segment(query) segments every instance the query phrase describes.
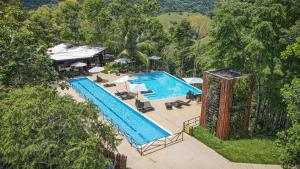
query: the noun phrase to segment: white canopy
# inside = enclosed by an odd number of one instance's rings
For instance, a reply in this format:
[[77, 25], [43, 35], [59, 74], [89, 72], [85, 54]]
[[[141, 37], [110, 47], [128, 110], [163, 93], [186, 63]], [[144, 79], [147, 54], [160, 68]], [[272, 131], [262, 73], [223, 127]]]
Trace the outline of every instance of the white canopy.
[[87, 65], [87, 64], [82, 62], [76, 62], [72, 64], [71, 63], [71, 67], [79, 67], [77, 68], [82, 67], [88, 66]]
[[160, 60], [162, 58], [157, 56], [156, 56], [152, 56], [148, 58], [151, 60]]
[[134, 79], [128, 76], [124, 76], [120, 78], [113, 82], [116, 83], [123, 83], [129, 81], [127, 80], [131, 80]]
[[131, 60], [126, 57], [125, 57], [123, 58], [122, 58], [114, 60], [114, 63], [117, 64], [124, 64], [131, 63]]
[[101, 47], [93, 47], [85, 45], [83, 46], [73, 46], [69, 44], [63, 44], [65, 43], [52, 47], [54, 48], [49, 48], [47, 52], [52, 60], [59, 61], [67, 60], [80, 59], [91, 58], [95, 55], [105, 50], [107, 48]]
[[136, 92], [137, 93], [143, 91], [148, 91], [148, 90], [145, 85], [146, 84], [140, 83], [138, 84], [130, 84], [129, 87], [132, 92]]
[[104, 67], [94, 67], [88, 70], [90, 74], [91, 73], [98, 73], [102, 71], [104, 71]]
[[183, 78], [184, 81], [189, 84], [202, 84], [203, 83], [203, 79], [201, 78], [195, 77], [191, 77], [189, 78]]

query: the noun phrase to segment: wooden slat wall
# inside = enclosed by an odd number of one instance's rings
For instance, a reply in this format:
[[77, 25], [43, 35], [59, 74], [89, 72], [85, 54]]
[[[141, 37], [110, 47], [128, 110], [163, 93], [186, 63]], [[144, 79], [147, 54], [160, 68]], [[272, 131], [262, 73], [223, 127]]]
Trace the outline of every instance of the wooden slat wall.
[[201, 112], [200, 123], [202, 127], [205, 127], [206, 123], [205, 125], [206, 119], [206, 111], [207, 101], [207, 97], [208, 81], [208, 73], [206, 72], [204, 72], [203, 77], [202, 92], [202, 107]]
[[233, 97], [232, 92], [232, 80], [221, 79], [221, 84], [220, 102], [219, 113], [219, 114], [217, 122], [216, 131], [216, 136], [221, 139], [224, 140], [225, 140], [229, 139], [230, 135], [230, 113], [232, 106], [232, 101]]

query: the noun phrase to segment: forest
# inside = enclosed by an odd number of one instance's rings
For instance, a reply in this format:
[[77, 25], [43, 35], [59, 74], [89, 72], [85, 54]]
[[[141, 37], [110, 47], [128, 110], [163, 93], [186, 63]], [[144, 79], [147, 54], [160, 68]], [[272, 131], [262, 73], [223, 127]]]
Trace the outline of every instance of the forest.
[[[162, 69], [179, 77], [190, 76], [201, 76], [204, 70], [227, 68], [255, 75], [255, 88], [252, 105], [249, 137], [259, 136], [276, 138], [276, 143], [280, 151], [280, 162], [284, 168], [299, 167], [300, 160], [300, 3], [296, 0], [254, 0], [250, 1], [236, 0], [220, 0], [215, 4], [211, 1], [200, 0], [168, 1], [142, 0], [138, 2], [134, 0], [66, 0], [58, 3], [52, 0], [45, 1], [23, 1], [25, 7], [17, 0], [6, 0], [0, 2], [0, 106], [1, 113], [0, 118], [0, 145], [0, 168], [105, 168], [108, 162], [101, 156], [97, 155], [102, 149], [93, 150], [100, 144], [109, 149], [115, 150], [119, 142], [110, 126], [94, 121], [97, 111], [91, 104], [77, 103], [70, 98], [58, 96], [57, 91], [50, 86], [59, 80], [59, 76], [45, 52], [47, 48], [62, 42], [76, 44], [87, 44], [108, 47], [108, 52], [118, 57], [126, 56], [136, 61], [140, 68], [146, 68], [149, 63], [148, 56], [153, 55], [162, 56]], [[176, 22], [168, 22], [168, 29], [164, 27], [158, 14], [172, 11], [185, 12], [198, 12], [211, 16], [205, 22], [193, 23], [187, 19], [183, 19]], [[86, 132], [79, 118], [83, 118], [95, 127]], [[63, 144], [59, 144], [50, 140], [61, 138]], [[21, 146], [22, 139], [28, 139], [27, 146]], [[44, 140], [46, 144], [38, 145], [35, 140]], [[46, 124], [38, 122], [47, 119], [50, 123]], [[74, 142], [81, 134], [80, 141]], [[63, 126], [66, 121], [71, 126]], [[90, 153], [80, 153], [84, 149]], [[18, 125], [22, 130], [12, 127]], [[77, 144], [71, 149], [67, 146]], [[58, 134], [49, 134], [53, 130]], [[77, 111], [81, 116], [72, 113]], [[59, 118], [57, 112], [62, 112]], [[81, 129], [75, 131], [72, 127]], [[47, 161], [41, 164], [37, 161]], [[53, 106], [58, 102], [60, 106]], [[50, 5], [39, 6], [45, 3]], [[33, 128], [26, 124], [32, 124]], [[101, 161], [96, 163], [94, 159]]]

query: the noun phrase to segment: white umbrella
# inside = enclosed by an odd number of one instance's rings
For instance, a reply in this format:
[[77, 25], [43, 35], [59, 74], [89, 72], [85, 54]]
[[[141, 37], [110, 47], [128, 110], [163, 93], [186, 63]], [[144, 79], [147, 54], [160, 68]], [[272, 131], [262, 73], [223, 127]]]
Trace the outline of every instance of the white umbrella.
[[140, 83], [138, 84], [130, 84], [129, 87], [132, 92], [136, 92], [136, 93], [144, 91], [148, 91], [148, 90], [145, 85], [146, 84]]
[[202, 78], [192, 77], [190, 78], [183, 78], [184, 81], [189, 84], [202, 84], [203, 83], [203, 79]]
[[87, 64], [82, 62], [76, 62], [72, 64], [71, 63], [71, 67], [79, 67], [77, 68], [82, 67], [88, 66], [87, 65]]
[[131, 60], [126, 57], [125, 57], [123, 58], [122, 58], [114, 60], [114, 63], [117, 64], [126, 64], [131, 62]]
[[88, 70], [90, 74], [91, 73], [98, 73], [102, 71], [104, 71], [104, 67], [94, 67]]
[[126, 90], [127, 90], [127, 86], [126, 83], [129, 79], [130, 80], [134, 79], [128, 76], [124, 76], [114, 81], [114, 83], [125, 83]]
[[124, 76], [114, 81], [114, 83], [123, 83], [129, 81], [127, 80], [131, 80], [134, 79], [128, 76]]
[[[203, 83], [203, 79], [202, 78], [192, 77], [190, 78], [183, 78], [184, 81], [189, 84], [202, 84]], [[193, 89], [193, 94], [194, 92], [194, 87]]]
[[162, 58], [157, 56], [156, 56], [152, 56], [147, 59], [152, 60], [154, 61], [154, 70], [155, 68], [155, 61], [161, 60], [160, 59]]
[[162, 58], [157, 56], [156, 56], [152, 56], [148, 58], [151, 60], [160, 60]]

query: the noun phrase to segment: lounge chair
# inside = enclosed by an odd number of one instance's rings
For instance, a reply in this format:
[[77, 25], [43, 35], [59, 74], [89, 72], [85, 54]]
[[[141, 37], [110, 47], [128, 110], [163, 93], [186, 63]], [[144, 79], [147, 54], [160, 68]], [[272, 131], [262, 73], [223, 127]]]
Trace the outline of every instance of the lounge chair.
[[134, 96], [129, 94], [126, 94], [118, 96], [123, 100], [130, 100], [136, 97]]
[[176, 102], [182, 105], [189, 106], [190, 106], [190, 102], [193, 100], [187, 100], [189, 101], [185, 102], [181, 100], [177, 100]]
[[113, 87], [117, 85], [114, 83], [106, 83], [105, 85], [104, 83], [104, 87]]
[[166, 109], [170, 110], [171, 109], [172, 109], [173, 106], [172, 103], [168, 102], [165, 103]]
[[153, 91], [152, 90], [148, 90], [146, 91], [141, 91], [141, 94], [146, 94], [153, 93]]
[[101, 77], [97, 75], [96, 80], [96, 82], [102, 82], [103, 80]]
[[136, 100], [135, 104], [138, 110], [144, 113], [155, 110], [154, 107], [151, 106], [150, 102], [141, 102], [140, 100]]
[[189, 91], [188, 93], [187, 91], [186, 98], [186, 99], [193, 100], [194, 100], [198, 97], [194, 94], [192, 93], [194, 92]]
[[182, 108], [182, 104], [177, 102], [171, 102], [172, 106], [176, 107], [177, 108]]
[[127, 73], [128, 71], [128, 69], [122, 69], [118, 71], [120, 72], [118, 73]]
[[117, 91], [115, 94], [117, 96], [128, 94], [128, 92], [127, 91], [123, 91], [121, 92]]

